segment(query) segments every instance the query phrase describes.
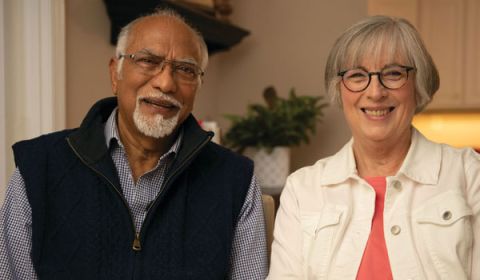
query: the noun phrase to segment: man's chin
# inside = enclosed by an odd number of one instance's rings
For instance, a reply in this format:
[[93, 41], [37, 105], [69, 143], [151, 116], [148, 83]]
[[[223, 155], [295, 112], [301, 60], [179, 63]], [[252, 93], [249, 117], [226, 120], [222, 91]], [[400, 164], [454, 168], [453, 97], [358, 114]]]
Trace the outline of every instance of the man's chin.
[[140, 132], [146, 136], [158, 139], [171, 135], [175, 130], [177, 128], [179, 115], [177, 114], [170, 118], [165, 118], [161, 115], [157, 115], [153, 117], [149, 117], [139, 113], [135, 111], [134, 116], [134, 122], [137, 128]]

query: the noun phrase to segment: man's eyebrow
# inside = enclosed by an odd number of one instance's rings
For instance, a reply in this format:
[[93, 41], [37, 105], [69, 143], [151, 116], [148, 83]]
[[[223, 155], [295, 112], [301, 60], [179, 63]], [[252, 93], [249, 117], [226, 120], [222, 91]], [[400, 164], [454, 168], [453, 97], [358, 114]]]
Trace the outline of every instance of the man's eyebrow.
[[188, 58], [183, 58], [175, 59], [175, 61], [180, 62], [187, 63], [195, 65], [198, 65], [198, 63], [194, 58], [186, 57]]
[[[173, 59], [178, 62], [182, 62], [191, 64], [198, 65], [198, 64], [197, 60], [192, 57], [184, 57], [186, 58]], [[165, 56], [156, 54], [154, 52], [147, 48], [145, 48], [140, 50], [137, 52], [142, 52], [147, 54], [150, 55], [164, 59], [165, 59]]]
[[145, 53], [150, 55], [154, 55], [157, 56], [156, 54], [147, 48], [143, 48], [145, 49], [142, 49], [136, 52], [140, 52]]
[[[198, 64], [197, 60], [192, 57], [186, 57], [184, 58], [174, 59], [174, 61], [185, 63], [187, 63], [198, 66], [199, 62]], [[136, 52], [140, 52], [153, 56], [163, 59], [165, 59], [165, 56], [156, 54], [154, 52], [147, 48], [145, 48], [138, 51]]]
[[142, 49], [136, 52], [137, 53], [142, 53], [152, 56], [157, 57], [163, 59], [166, 57], [162, 55], [160, 55], [154, 54], [156, 53], [147, 48], [143, 48], [145, 49]]

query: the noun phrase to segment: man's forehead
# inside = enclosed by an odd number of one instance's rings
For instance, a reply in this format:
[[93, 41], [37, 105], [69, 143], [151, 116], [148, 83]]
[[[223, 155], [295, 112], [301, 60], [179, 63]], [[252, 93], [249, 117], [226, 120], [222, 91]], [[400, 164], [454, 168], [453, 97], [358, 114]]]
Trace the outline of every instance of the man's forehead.
[[195, 33], [190, 27], [180, 20], [170, 16], [153, 16], [142, 20], [132, 27], [132, 31], [129, 37], [127, 47], [128, 52], [136, 52], [142, 50], [146, 50], [155, 55], [164, 57], [173, 55], [177, 59], [195, 61], [197, 62], [200, 58], [200, 52], [199, 43]]

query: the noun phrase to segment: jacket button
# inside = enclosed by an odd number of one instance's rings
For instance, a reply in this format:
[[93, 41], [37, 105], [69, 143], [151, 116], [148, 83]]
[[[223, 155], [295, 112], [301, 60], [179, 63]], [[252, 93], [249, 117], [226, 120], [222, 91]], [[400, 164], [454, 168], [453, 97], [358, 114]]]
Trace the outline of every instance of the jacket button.
[[401, 230], [400, 226], [396, 225], [395, 225], [391, 227], [391, 233], [394, 235], [398, 235], [401, 231]]
[[402, 190], [402, 186], [401, 182], [397, 181], [394, 181], [393, 185], [394, 189], [398, 190], [396, 191], [400, 191]]
[[452, 217], [452, 213], [449, 211], [445, 211], [442, 216], [443, 219], [446, 220], [450, 220]]

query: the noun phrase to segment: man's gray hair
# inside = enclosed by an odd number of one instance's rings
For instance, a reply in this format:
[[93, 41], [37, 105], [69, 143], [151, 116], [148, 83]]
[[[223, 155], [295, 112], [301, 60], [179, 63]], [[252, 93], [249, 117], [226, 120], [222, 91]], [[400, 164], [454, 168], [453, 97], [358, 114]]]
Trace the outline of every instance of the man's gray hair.
[[341, 100], [340, 87], [341, 77], [338, 76], [338, 72], [361, 66], [362, 60], [367, 59], [375, 61], [379, 59], [384, 55], [391, 58], [396, 58], [405, 59], [409, 66], [415, 67], [415, 79], [416, 113], [421, 112], [430, 101], [437, 90], [438, 90], [440, 81], [438, 71], [419, 34], [413, 25], [404, 19], [384, 16], [371, 16], [355, 24], [346, 30], [336, 41], [330, 52], [326, 65], [325, 72], [325, 89], [332, 102], [341, 106]]
[[[170, 9], [158, 9], [151, 13], [140, 17], [132, 21], [121, 29], [120, 34], [119, 32], [115, 53], [116, 59], [120, 58], [120, 55], [125, 54], [127, 47], [129, 35], [133, 27], [139, 22], [147, 18], [154, 17], [169, 17], [179, 21], [183, 23], [190, 28], [195, 37], [198, 42], [201, 54], [200, 67], [204, 72], [208, 64], [208, 49], [204, 39], [202, 35], [194, 28], [180, 15], [176, 12]], [[121, 77], [122, 68], [123, 64], [123, 59], [119, 59], [117, 66], [117, 74]]]

